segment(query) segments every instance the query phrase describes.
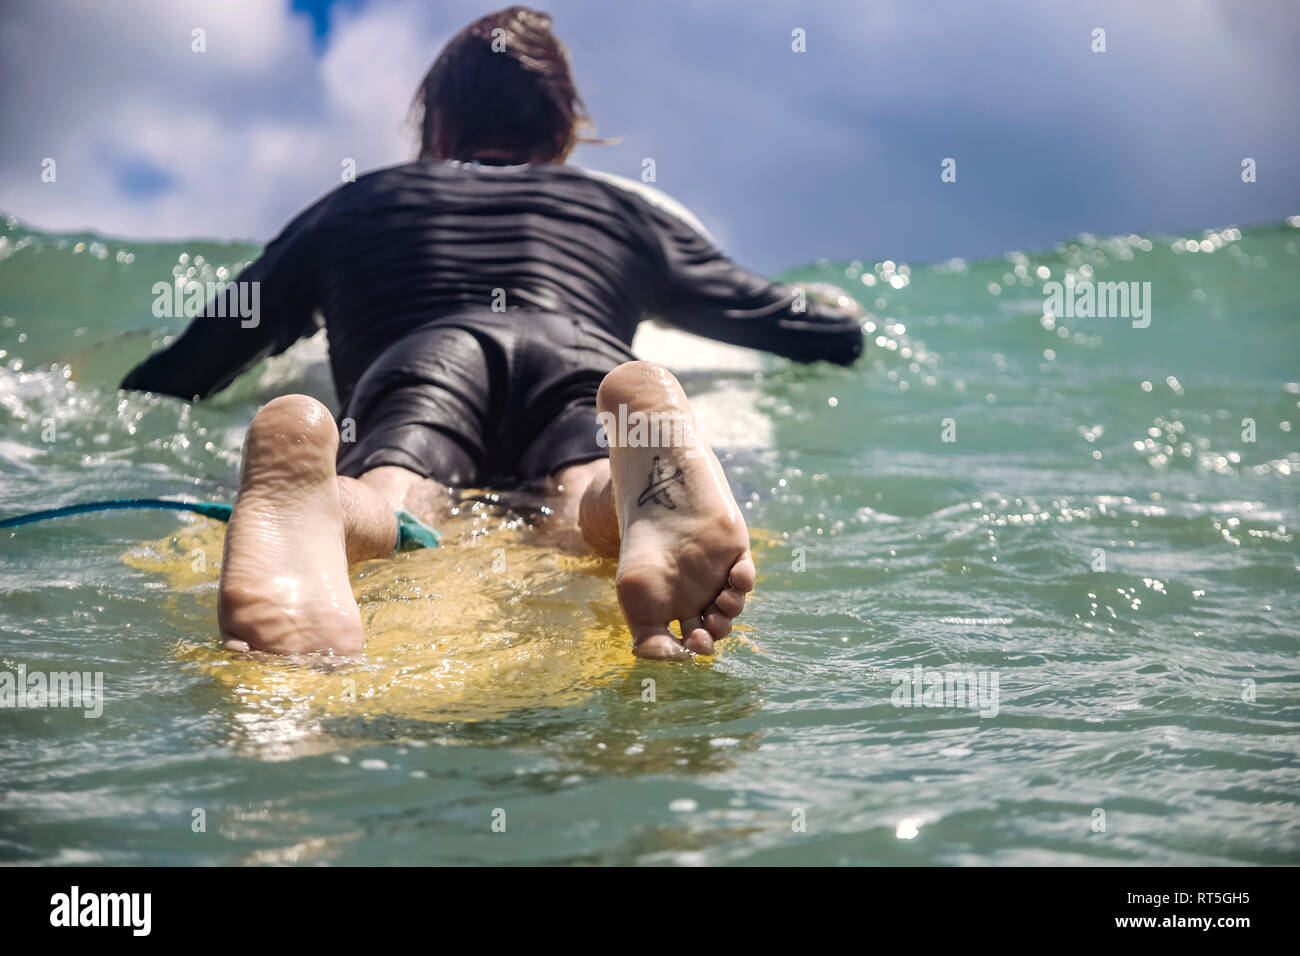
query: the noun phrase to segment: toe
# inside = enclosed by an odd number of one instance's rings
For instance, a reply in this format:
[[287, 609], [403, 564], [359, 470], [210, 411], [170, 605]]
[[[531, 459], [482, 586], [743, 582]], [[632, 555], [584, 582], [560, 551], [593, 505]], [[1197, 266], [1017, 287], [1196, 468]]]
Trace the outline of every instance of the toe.
[[713, 654], [713, 639], [705, 625], [704, 619], [700, 616], [680, 620], [681, 630], [686, 648], [696, 653], [709, 655]]
[[691, 650], [698, 654], [714, 654], [714, 639], [705, 626], [705, 620], [701, 617], [681, 619], [681, 631], [682, 643], [686, 644], [686, 649]]
[[731, 589], [744, 593], [753, 591], [756, 580], [756, 568], [750, 551], [746, 550], [730, 571], [729, 582]]
[[631, 625], [634, 643], [633, 652], [638, 657], [654, 660], [681, 660], [689, 656], [685, 648], [666, 627], [653, 625], [645, 626]]
[[712, 608], [704, 615], [704, 627], [714, 640], [719, 640], [727, 636], [732, 631], [732, 622], [731, 617], [721, 612], [716, 608]]
[[700, 618], [695, 618], [693, 626], [688, 630], [685, 622], [683, 622], [683, 632], [685, 636], [684, 644], [687, 649], [697, 654], [711, 656], [715, 653], [714, 639], [708, 630], [703, 626]]
[[727, 617], [734, 618], [742, 612], [745, 604], [745, 593], [735, 588], [729, 588], [722, 591], [714, 602], [718, 611]]

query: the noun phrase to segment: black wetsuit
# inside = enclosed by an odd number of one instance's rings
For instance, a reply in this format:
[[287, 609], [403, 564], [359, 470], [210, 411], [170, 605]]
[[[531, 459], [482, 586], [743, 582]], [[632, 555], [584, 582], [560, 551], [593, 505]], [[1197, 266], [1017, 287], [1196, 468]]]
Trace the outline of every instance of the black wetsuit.
[[316, 332], [323, 316], [343, 430], [337, 469], [354, 477], [380, 465], [397, 465], [451, 485], [509, 485], [608, 454], [597, 438], [595, 392], [605, 373], [633, 357], [629, 349], [639, 321], [650, 317], [723, 342], [766, 350], [799, 361], [853, 362], [863, 348], [859, 321], [810, 300], [801, 311], [791, 291], [736, 266], [721, 254], [687, 211], [643, 184], [560, 165], [499, 166], [423, 160], [377, 171], [340, 187], [300, 214], [238, 277], [238, 283], [259, 282], [260, 306], [255, 327], [239, 318], [235, 305], [214, 302], [168, 347], [128, 373], [121, 387], [191, 398], [211, 396], [259, 361]]

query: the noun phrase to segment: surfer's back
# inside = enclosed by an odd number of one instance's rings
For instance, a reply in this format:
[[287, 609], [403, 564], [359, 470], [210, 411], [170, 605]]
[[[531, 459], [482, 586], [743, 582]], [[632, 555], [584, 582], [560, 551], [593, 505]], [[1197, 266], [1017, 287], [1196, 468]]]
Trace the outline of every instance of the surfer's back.
[[325, 323], [336, 390], [344, 402], [360, 376], [387, 347], [418, 328], [439, 323], [527, 321], [530, 313], [543, 312], [571, 319], [575, 344], [588, 334], [630, 345], [639, 322], [650, 315], [717, 340], [771, 351], [801, 361], [853, 362], [862, 349], [862, 335], [856, 319], [810, 301], [735, 264], [715, 247], [697, 220], [666, 196], [628, 181], [559, 164], [501, 165], [423, 159], [376, 171], [337, 188], [292, 221], [238, 280], [257, 284], [263, 321], [233, 330], [220, 317], [232, 313], [220, 308], [198, 318], [172, 348], [172, 360], [151, 359], [129, 376], [123, 386], [190, 396], [212, 394], [262, 357], [279, 352]]
[[578, 169], [552, 164], [503, 166], [447, 161], [419, 160], [369, 174], [331, 194], [325, 215], [313, 226], [326, 278], [319, 301], [333, 347], [349, 351], [359, 346], [358, 337], [390, 341], [417, 326], [466, 311], [508, 312], [534, 310], [562, 314], [630, 343], [638, 322], [655, 303], [655, 287], [665, 268], [653, 231], [634, 200]]

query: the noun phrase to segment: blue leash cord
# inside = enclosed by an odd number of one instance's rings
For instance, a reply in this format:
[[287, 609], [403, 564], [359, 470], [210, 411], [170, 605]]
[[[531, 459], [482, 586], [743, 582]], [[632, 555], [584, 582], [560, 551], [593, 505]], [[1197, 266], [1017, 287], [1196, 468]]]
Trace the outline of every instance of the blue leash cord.
[[[223, 522], [228, 522], [234, 507], [220, 503], [194, 503], [155, 498], [124, 498], [85, 503], [38, 511], [0, 520], [0, 529], [16, 527], [44, 520], [90, 512], [146, 508], [190, 512]], [[398, 520], [398, 550], [439, 546], [440, 537], [437, 531], [424, 524], [408, 511], [403, 510], [396, 513]]]
[[33, 512], [6, 519], [0, 521], [0, 529], [20, 526], [44, 520], [96, 511], [148, 508], [192, 512], [221, 521], [228, 521], [232, 511], [232, 506], [218, 503], [193, 503], [151, 498], [125, 498], [79, 504]]

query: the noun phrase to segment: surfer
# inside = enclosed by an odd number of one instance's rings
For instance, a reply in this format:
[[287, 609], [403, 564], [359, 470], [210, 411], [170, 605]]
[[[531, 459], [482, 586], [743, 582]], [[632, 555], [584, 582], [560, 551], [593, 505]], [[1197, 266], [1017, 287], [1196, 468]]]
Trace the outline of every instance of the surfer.
[[[221, 636], [231, 650], [360, 654], [365, 638], [348, 577], [348, 564], [390, 554], [398, 537], [397, 509], [436, 523], [454, 487], [543, 487], [554, 502], [552, 521], [575, 531], [591, 552], [618, 558], [616, 590], [639, 656], [667, 660], [708, 652], [731, 628], [756, 580], [746, 525], [717, 459], [698, 434], [686, 394], [667, 368], [635, 359], [629, 348], [639, 321], [651, 316], [722, 342], [762, 349], [796, 360], [851, 363], [863, 348], [859, 321], [738, 267], [717, 250], [704, 228], [682, 206], [644, 184], [566, 166], [565, 162], [588, 119], [549, 16], [514, 6], [475, 21], [449, 42], [423, 80], [415, 105], [421, 119], [420, 157], [346, 182], [298, 216], [174, 342], [127, 373], [121, 387], [195, 399], [213, 395], [259, 361], [325, 326], [344, 434], [324, 406], [303, 394], [276, 398], [257, 412], [245, 440], [239, 492], [227, 534], [217, 605]], [[670, 418], [677, 423], [674, 442], [612, 441], [597, 424], [597, 416]], [[241, 285], [256, 283], [258, 316], [240, 318]]]

